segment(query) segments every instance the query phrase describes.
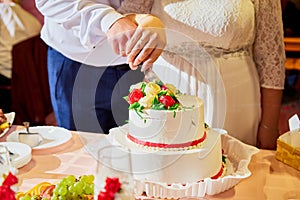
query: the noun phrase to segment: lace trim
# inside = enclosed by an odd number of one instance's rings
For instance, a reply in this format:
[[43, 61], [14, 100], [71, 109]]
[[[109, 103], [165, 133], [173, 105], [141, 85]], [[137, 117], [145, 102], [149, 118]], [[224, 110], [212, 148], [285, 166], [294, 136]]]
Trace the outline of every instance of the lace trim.
[[260, 82], [261, 86], [267, 88], [280, 89], [284, 89], [285, 71], [285, 52], [283, 38], [283, 26], [281, 16], [281, 5], [280, 0], [254, 0], [254, 4], [256, 13], [256, 30], [257, 30], [255, 43], [254, 44], [254, 57], [260, 78]]
[[166, 0], [162, 0], [162, 5], [164, 6], [164, 10], [174, 19], [183, 23], [184, 24], [188, 24], [193, 27], [211, 35], [218, 37], [222, 36], [226, 32], [228, 27], [236, 21], [239, 14], [239, 10], [241, 2], [241, 0], [222, 0], [221, 2], [217, 0], [196, 0], [182, 1]]
[[243, 47], [235, 49], [225, 49], [207, 45], [200, 43], [195, 43], [185, 42], [178, 45], [167, 45], [164, 52], [168, 52], [170, 54], [175, 54], [190, 58], [208, 59], [215, 58], [225, 58], [245, 56], [250, 56], [251, 54], [251, 48], [250, 46], [246, 47]]

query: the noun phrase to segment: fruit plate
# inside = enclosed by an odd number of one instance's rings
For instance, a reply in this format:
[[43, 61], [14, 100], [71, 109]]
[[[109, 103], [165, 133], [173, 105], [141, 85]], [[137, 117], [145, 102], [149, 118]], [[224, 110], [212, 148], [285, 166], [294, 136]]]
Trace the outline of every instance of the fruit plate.
[[[7, 119], [7, 122], [9, 122], [11, 126], [13, 122], [15, 117], [15, 112], [12, 112], [4, 114]], [[9, 128], [6, 128], [0, 135], [1, 138], [3, 136], [8, 132]]]

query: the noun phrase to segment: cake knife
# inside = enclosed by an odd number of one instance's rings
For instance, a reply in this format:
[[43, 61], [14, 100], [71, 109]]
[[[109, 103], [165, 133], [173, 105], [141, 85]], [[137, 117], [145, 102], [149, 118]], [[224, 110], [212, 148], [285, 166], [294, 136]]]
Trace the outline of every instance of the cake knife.
[[[143, 71], [144, 73], [144, 81], [147, 82], [152, 82], [156, 83], [160, 85], [164, 85], [164, 83], [152, 69], [152, 67], [150, 67]], [[141, 65], [138, 66], [141, 67], [142, 67], [142, 63]]]

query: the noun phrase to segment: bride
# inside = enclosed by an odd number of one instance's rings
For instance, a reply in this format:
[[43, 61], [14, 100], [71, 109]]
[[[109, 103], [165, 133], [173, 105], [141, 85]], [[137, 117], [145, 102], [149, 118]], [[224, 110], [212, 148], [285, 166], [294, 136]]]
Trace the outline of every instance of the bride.
[[278, 124], [282, 93], [284, 86], [285, 70], [284, 66], [285, 60], [285, 55], [283, 39], [283, 28], [281, 14], [280, 0], [184, 0], [154, 0], [151, 13], [161, 19], [165, 26], [167, 35], [167, 45], [162, 55], [156, 62], [153, 68], [163, 81], [175, 84], [182, 92], [195, 94], [204, 99], [206, 108], [206, 120], [211, 127], [223, 128], [227, 130], [229, 134], [248, 144], [255, 145], [261, 148], [276, 149], [276, 140], [279, 135]]

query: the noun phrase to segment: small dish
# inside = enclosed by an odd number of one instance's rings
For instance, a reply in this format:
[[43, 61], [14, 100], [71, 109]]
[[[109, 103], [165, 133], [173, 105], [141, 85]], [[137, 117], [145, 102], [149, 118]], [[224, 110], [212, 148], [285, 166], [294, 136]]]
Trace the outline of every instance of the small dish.
[[[72, 137], [72, 135], [70, 131], [66, 129], [60, 127], [52, 126], [35, 126], [31, 127], [30, 128], [30, 132], [35, 133], [39, 133], [40, 137], [41, 135], [42, 141], [36, 146], [32, 147], [33, 150], [45, 149], [55, 147], [63, 144], [69, 141]], [[20, 142], [19, 139], [19, 133], [23, 133], [27, 132], [25, 128], [19, 130], [17, 130], [13, 132], [7, 136], [6, 141], [13, 142]]]
[[17, 142], [0, 142], [0, 145], [6, 146], [9, 151], [12, 155], [10, 156], [11, 162], [12, 167], [19, 168], [23, 167], [25, 165], [30, 162], [32, 158], [31, 149], [28, 145]]

